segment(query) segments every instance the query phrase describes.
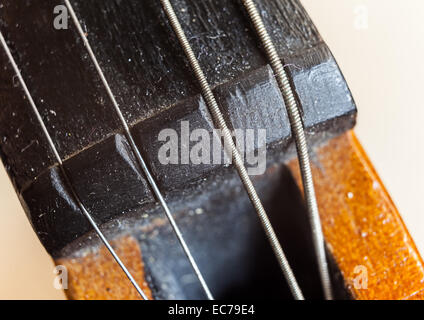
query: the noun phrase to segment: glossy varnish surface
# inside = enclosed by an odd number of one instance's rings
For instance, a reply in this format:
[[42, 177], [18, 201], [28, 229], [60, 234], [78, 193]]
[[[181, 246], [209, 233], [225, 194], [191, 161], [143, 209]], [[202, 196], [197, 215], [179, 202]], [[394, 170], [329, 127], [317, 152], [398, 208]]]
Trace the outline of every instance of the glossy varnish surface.
[[[334, 258], [343, 275], [349, 290], [356, 299], [422, 299], [424, 295], [424, 272], [423, 261], [395, 206], [360, 144], [351, 131], [329, 142], [329, 143], [318, 150], [313, 161], [313, 172], [323, 228], [328, 249]], [[297, 162], [293, 160], [290, 164], [292, 171], [299, 181]], [[363, 270], [366, 270], [368, 281], [364, 282], [362, 276], [366, 275]]]

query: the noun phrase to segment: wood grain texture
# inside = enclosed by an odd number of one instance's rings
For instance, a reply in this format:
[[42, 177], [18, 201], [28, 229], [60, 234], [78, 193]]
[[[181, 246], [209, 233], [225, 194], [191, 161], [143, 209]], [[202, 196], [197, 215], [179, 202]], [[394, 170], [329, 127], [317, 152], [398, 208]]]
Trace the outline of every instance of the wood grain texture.
[[[353, 132], [348, 132], [325, 145], [318, 150], [313, 165], [313, 172], [325, 239], [329, 251], [333, 256], [344, 277], [348, 288], [356, 299], [424, 299], [424, 272], [423, 261], [394, 204]], [[359, 274], [357, 266], [365, 266], [368, 274], [367, 289], [361, 289], [354, 285]], [[300, 179], [297, 160], [291, 160], [290, 167], [299, 184]]]
[[[103, 245], [98, 251], [90, 252], [81, 257], [65, 258], [55, 260], [56, 265], [64, 265], [68, 271], [68, 288], [65, 293], [69, 299], [78, 300], [111, 300], [115, 299], [130, 300], [141, 299], [137, 292], [111, 255]], [[124, 236], [112, 242], [114, 248], [121, 259], [146, 295], [151, 299], [152, 297], [150, 289], [145, 280], [144, 264], [143, 263], [139, 246], [135, 239], [129, 236]]]

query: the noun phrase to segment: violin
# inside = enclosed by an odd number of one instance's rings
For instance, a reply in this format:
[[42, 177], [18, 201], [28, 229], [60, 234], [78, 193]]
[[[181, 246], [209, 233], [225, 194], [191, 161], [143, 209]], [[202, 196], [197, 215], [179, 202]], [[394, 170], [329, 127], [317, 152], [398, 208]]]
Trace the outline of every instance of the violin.
[[69, 299], [215, 299], [238, 298], [273, 299], [422, 299], [424, 290], [422, 259], [393, 202], [354, 133], [357, 108], [339, 66], [308, 15], [298, 0], [154, 0], [132, 1], [75, 0], [32, 2], [4, 0], [0, 18], [1, 109], [0, 114], [0, 156], [36, 235], [56, 264], [66, 270], [68, 283], [65, 293]]

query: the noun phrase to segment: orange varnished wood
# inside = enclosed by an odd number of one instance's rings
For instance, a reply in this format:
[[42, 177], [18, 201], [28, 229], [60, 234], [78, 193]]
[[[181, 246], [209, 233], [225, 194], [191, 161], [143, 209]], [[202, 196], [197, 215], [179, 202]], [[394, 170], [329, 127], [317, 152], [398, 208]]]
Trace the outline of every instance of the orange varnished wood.
[[[124, 299], [140, 299], [140, 297], [125, 275], [106, 248], [103, 246], [98, 250], [87, 254], [81, 257], [56, 259], [56, 265], [63, 265], [67, 268], [68, 274], [68, 289], [64, 291], [69, 299], [85, 300]], [[112, 244], [118, 255], [129, 270], [143, 291], [151, 300], [151, 292], [145, 280], [144, 266], [142, 260], [140, 248], [136, 240], [129, 236], [125, 236], [113, 241]]]
[[[313, 160], [313, 174], [324, 234], [328, 248], [342, 272], [348, 288], [356, 299], [424, 299], [424, 272], [423, 261], [396, 208], [361, 146], [352, 131], [340, 136], [318, 150]], [[290, 161], [290, 167], [299, 185], [300, 181], [297, 159]], [[360, 280], [364, 274], [365, 266], [368, 276], [368, 282], [358, 281], [355, 287], [355, 279]], [[366, 283], [368, 288], [363, 288]]]

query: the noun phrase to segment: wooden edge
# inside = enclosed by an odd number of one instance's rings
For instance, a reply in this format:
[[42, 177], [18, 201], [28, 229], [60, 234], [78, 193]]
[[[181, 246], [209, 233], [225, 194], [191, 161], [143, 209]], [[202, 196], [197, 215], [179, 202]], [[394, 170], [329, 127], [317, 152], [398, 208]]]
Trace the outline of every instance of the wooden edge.
[[[55, 263], [66, 267], [68, 274], [68, 289], [65, 289], [65, 294], [69, 299], [78, 300], [133, 300], [141, 298], [112, 256], [103, 245], [100, 249], [94, 252], [90, 252], [81, 257], [56, 259]], [[151, 291], [146, 282], [144, 268], [140, 248], [137, 241], [132, 236], [125, 236], [111, 242], [112, 246], [146, 295], [152, 300]]]
[[[333, 256], [344, 277], [347, 287], [356, 299], [424, 299], [424, 274], [423, 261], [394, 204], [363, 149], [352, 131], [332, 140], [318, 150], [313, 160], [312, 168], [317, 197], [326, 244], [329, 251]], [[301, 186], [297, 158], [290, 162], [289, 166], [297, 182]]]

